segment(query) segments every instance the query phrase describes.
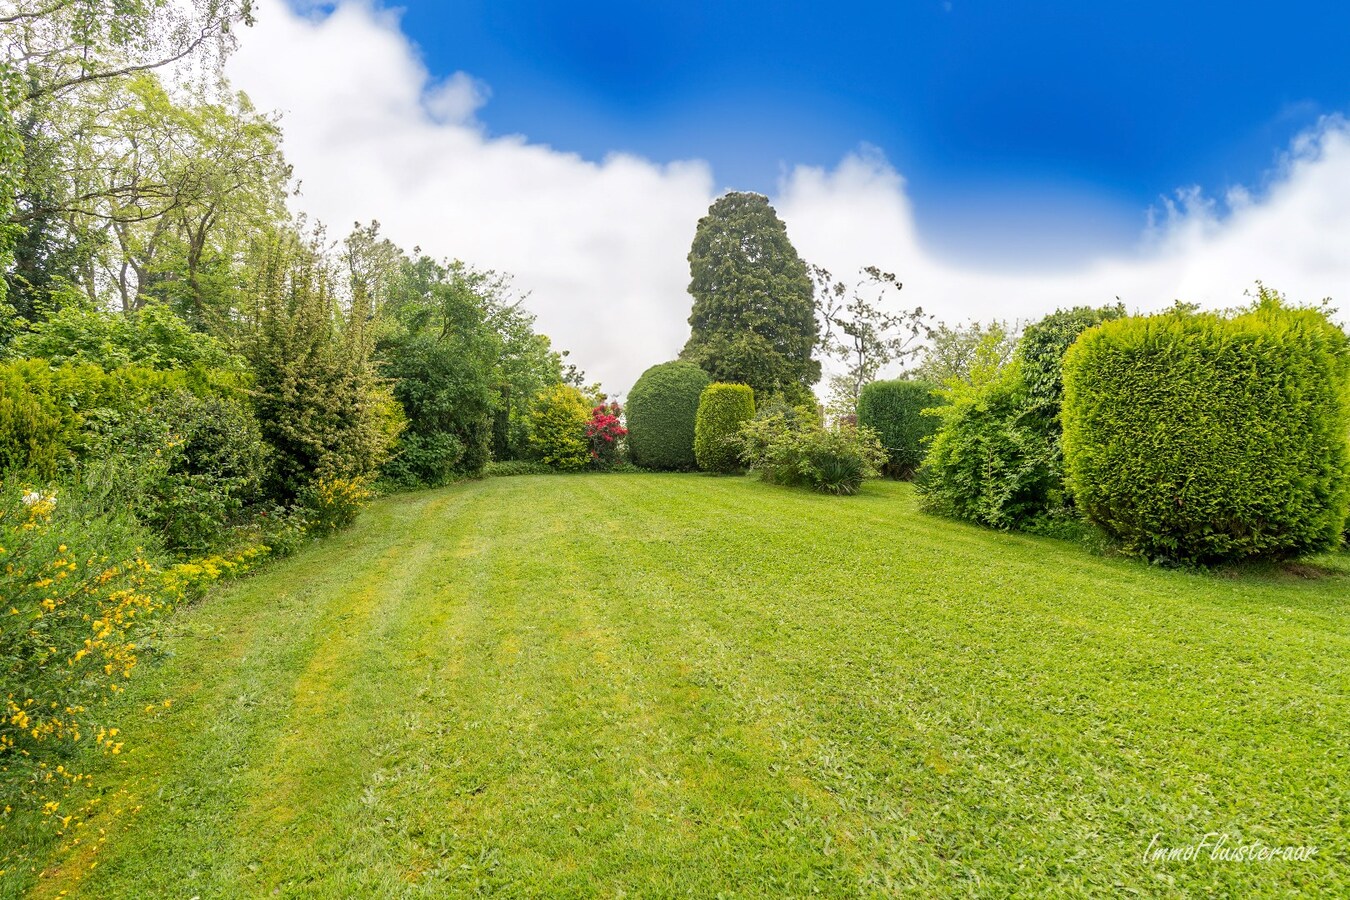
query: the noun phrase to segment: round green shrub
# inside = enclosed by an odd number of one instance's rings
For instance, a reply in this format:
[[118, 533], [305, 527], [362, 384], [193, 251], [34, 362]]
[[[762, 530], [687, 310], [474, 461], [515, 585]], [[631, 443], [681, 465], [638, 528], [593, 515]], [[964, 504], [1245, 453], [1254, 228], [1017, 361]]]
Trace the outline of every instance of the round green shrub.
[[1108, 322], [1083, 334], [1064, 361], [1063, 443], [1068, 481], [1079, 505], [1095, 523], [1136, 551], [1156, 559], [1194, 564], [1250, 557], [1283, 558], [1333, 547], [1341, 540], [1350, 498], [1350, 339], [1320, 311], [1285, 307], [1274, 293], [1263, 289], [1261, 301], [1253, 311], [1232, 317], [1178, 311]]
[[654, 366], [645, 371], [629, 393], [626, 409], [629, 451], [633, 464], [650, 469], [677, 470], [694, 468], [696, 464], [694, 449], [695, 424], [702, 391], [710, 382], [709, 376], [696, 365], [682, 361], [673, 361]]
[[944, 406], [947, 401], [932, 382], [907, 379], [871, 382], [863, 387], [858, 401], [858, 424], [872, 429], [878, 434], [887, 453], [884, 474], [893, 478], [910, 479], [923, 461], [928, 444], [940, 423], [938, 416], [922, 414], [924, 410]]
[[591, 459], [589, 443], [585, 433], [586, 425], [590, 417], [590, 407], [581, 391], [572, 385], [557, 384], [547, 390], [537, 399], [532, 412], [530, 444], [533, 450], [545, 464], [564, 470], [583, 468]]
[[703, 390], [697, 410], [694, 445], [696, 460], [700, 469], [712, 472], [729, 473], [740, 469], [737, 438], [741, 425], [755, 416], [754, 393], [749, 386], [741, 384], [712, 383]]

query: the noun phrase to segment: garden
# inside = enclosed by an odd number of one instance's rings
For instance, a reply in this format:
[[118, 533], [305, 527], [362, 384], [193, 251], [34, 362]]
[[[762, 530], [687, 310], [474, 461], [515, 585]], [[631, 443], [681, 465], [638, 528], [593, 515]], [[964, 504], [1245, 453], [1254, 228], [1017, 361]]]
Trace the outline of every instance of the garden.
[[[373, 221], [337, 240], [287, 206], [293, 183], [278, 124], [239, 95], [181, 96], [162, 80], [155, 44], [127, 38], [139, 28], [173, 44], [158, 5], [136, 5], [122, 22], [59, 4], [0, 26], [32, 49], [28, 67], [0, 66], [6, 174], [0, 268], [0, 896], [690, 896], [1337, 895], [1350, 891], [1344, 732], [1350, 717], [1350, 337], [1330, 305], [1299, 303], [1260, 283], [1226, 310], [1079, 305], [1026, 322], [948, 323], [899, 305], [900, 278], [871, 266], [850, 281], [803, 260], [766, 196], [729, 191], [691, 228], [689, 337], [675, 359], [654, 359], [631, 385], [598, 385], [542, 332], [510, 275], [396, 246]], [[188, 4], [222, 40], [175, 48], [217, 68], [248, 5]], [[84, 34], [78, 61], [58, 34]]]

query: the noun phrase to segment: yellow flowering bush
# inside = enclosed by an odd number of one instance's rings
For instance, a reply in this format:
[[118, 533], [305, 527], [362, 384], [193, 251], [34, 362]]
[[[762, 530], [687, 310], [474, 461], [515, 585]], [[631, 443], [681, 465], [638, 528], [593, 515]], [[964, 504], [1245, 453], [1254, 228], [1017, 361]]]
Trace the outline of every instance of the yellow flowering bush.
[[81, 778], [56, 761], [68, 758], [76, 747], [89, 743], [115, 754], [121, 752], [118, 729], [101, 720], [104, 702], [121, 690], [137, 665], [136, 632], [171, 604], [160, 575], [132, 540], [140, 536], [133, 523], [108, 517], [85, 518], [78, 509], [62, 516], [67, 501], [52, 490], [17, 491], [0, 486], [0, 791], [6, 804], [25, 800], [59, 804], [50, 791], [80, 783]]
[[307, 511], [310, 530], [317, 532], [333, 532], [351, 525], [364, 504], [374, 496], [368, 477], [359, 477], [322, 475], [302, 492], [301, 499]]
[[110, 513], [73, 492], [69, 498], [51, 489], [15, 489], [0, 483], [0, 835], [12, 809], [34, 810], [60, 831], [89, 804], [91, 776], [78, 773], [77, 753], [82, 747], [116, 756], [124, 750], [120, 730], [110, 718], [107, 702], [121, 691], [134, 672], [149, 629], [172, 606], [199, 598], [213, 583], [242, 574], [270, 554], [267, 546], [258, 545], [158, 568], [139, 545], [147, 534], [123, 514]]

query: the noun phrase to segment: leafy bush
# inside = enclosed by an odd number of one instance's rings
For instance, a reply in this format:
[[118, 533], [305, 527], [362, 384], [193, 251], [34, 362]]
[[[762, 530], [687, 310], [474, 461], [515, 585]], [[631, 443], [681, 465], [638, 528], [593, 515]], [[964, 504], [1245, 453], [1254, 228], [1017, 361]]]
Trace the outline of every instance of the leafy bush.
[[447, 432], [424, 433], [405, 429], [400, 435], [390, 456], [381, 467], [381, 476], [394, 487], [405, 488], [440, 486], [453, 480], [465, 455], [465, 447], [454, 434]]
[[531, 446], [545, 464], [564, 470], [579, 469], [591, 461], [590, 448], [586, 430], [590, 417], [588, 404], [580, 390], [570, 385], [558, 384], [542, 393], [536, 402], [531, 419]]
[[999, 528], [1021, 528], [1057, 504], [1058, 477], [1048, 439], [1038, 424], [1027, 419], [1028, 397], [1019, 362], [1014, 361], [986, 383], [971, 385], [956, 383], [947, 391], [951, 404], [934, 409], [941, 422], [915, 481], [924, 510]]
[[225, 545], [229, 527], [240, 523], [244, 508], [261, 500], [267, 467], [267, 450], [251, 412], [236, 401], [219, 397], [199, 398], [183, 390], [163, 395], [142, 408], [123, 413], [110, 410], [97, 410], [91, 424], [91, 441], [101, 459], [118, 470], [115, 478], [124, 503], [175, 552], [204, 552]]
[[300, 499], [304, 509], [309, 530], [313, 532], [335, 532], [353, 524], [360, 510], [374, 494], [370, 489], [368, 477], [321, 476], [308, 484], [302, 493]]
[[840, 495], [855, 494], [865, 479], [878, 476], [887, 456], [875, 432], [867, 428], [844, 427], [827, 429], [813, 423], [794, 426], [781, 413], [746, 421], [742, 426], [739, 437], [741, 459], [766, 482], [783, 485], [805, 485], [824, 492]]
[[363, 479], [377, 473], [406, 422], [402, 409], [374, 370], [372, 338], [364, 320], [344, 314], [328, 287], [327, 275], [302, 249], [281, 247], [260, 263], [258, 308], [247, 351], [254, 374], [254, 406], [263, 437], [273, 451], [271, 494], [282, 501], [294, 500], [317, 479]]
[[492, 425], [488, 362], [485, 338], [475, 337], [482, 329], [469, 322], [461, 331], [404, 333], [381, 342], [381, 374], [392, 381], [392, 391], [409, 420], [383, 469], [385, 478], [406, 487], [442, 485], [461, 475], [477, 475], [488, 460]]
[[1079, 505], [1093, 521], [1134, 550], [1156, 559], [1201, 563], [1250, 557], [1287, 557], [1332, 547], [1340, 541], [1350, 502], [1350, 340], [1321, 311], [1286, 307], [1277, 295], [1263, 288], [1256, 308], [1232, 317], [1183, 311], [1112, 321], [1084, 334], [1070, 350], [1064, 364], [1064, 448], [1068, 478]]
[[208, 369], [241, 370], [243, 361], [229, 352], [215, 337], [193, 330], [164, 304], [151, 304], [138, 311], [127, 314], [67, 307], [32, 325], [31, 330], [17, 337], [7, 349], [6, 355], [12, 358], [45, 358], [54, 363], [71, 362], [92, 363], [106, 370], [132, 365], [165, 370]]
[[311, 532], [310, 511], [301, 505], [295, 504], [288, 507], [276, 505], [258, 511], [251, 519], [249, 527], [256, 536], [250, 543], [255, 546], [266, 547], [269, 557], [283, 557], [291, 555], [300, 549], [310, 538]]
[[591, 416], [585, 427], [592, 465], [598, 468], [608, 470], [623, 462], [623, 445], [627, 432], [621, 421], [622, 409], [616, 401], [594, 407], [591, 412]]
[[118, 730], [107, 721], [105, 703], [120, 691], [137, 663], [137, 634], [168, 605], [151, 565], [140, 548], [152, 542], [128, 513], [91, 500], [79, 489], [28, 488], [11, 481], [0, 486], [0, 545], [4, 563], [0, 568], [0, 597], [4, 597], [0, 626], [0, 768], [0, 802], [60, 811], [65, 794], [85, 779], [54, 762], [71, 759], [77, 747], [90, 746], [116, 754], [122, 749]]
[[702, 391], [696, 417], [694, 445], [696, 460], [700, 469], [713, 472], [729, 473], [739, 469], [739, 453], [738, 435], [741, 425], [755, 416], [754, 391], [745, 384], [712, 383]]
[[1057, 311], [1027, 328], [1010, 363], [1000, 364], [998, 355], [989, 353], [989, 334], [976, 350], [964, 380], [952, 380], [942, 392], [952, 403], [936, 410], [941, 422], [917, 478], [924, 509], [994, 527], [1024, 529], [1078, 516], [1064, 488], [1059, 415], [1062, 392], [1061, 367], [1064, 352], [1085, 328], [1122, 316], [1124, 308], [1119, 305], [1097, 309], [1085, 307]]
[[187, 391], [200, 396], [231, 396], [237, 393], [237, 379], [229, 373], [162, 371], [131, 365], [109, 372], [89, 363], [66, 363], [54, 366], [42, 359], [32, 359], [0, 364], [0, 471], [26, 471], [46, 479], [89, 454], [89, 424], [108, 414], [129, 414], [175, 392]]
[[871, 382], [863, 387], [858, 401], [858, 424], [875, 430], [887, 452], [884, 474], [892, 478], [910, 479], [923, 461], [928, 445], [940, 422], [936, 416], [922, 414], [924, 410], [939, 407], [948, 401], [931, 382], [905, 379]]
[[642, 374], [630, 392], [627, 403], [628, 444], [631, 458], [635, 464], [649, 469], [674, 470], [693, 469], [696, 465], [694, 442], [696, 418], [702, 391], [710, 382], [708, 375], [693, 363], [673, 361], [651, 367]]

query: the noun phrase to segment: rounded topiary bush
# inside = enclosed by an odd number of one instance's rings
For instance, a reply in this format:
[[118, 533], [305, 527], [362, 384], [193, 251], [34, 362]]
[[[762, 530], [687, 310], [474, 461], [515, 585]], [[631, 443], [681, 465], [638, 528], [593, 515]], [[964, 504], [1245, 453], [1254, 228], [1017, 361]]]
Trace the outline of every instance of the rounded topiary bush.
[[858, 402], [858, 425], [874, 429], [888, 454], [884, 472], [888, 477], [910, 479], [924, 460], [930, 440], [940, 424], [939, 417], [923, 414], [924, 410], [942, 406], [947, 402], [935, 385], [923, 380], [898, 379], [870, 383], [863, 387]]
[[531, 446], [542, 462], [555, 468], [566, 470], [583, 468], [591, 459], [589, 441], [586, 434], [586, 425], [590, 418], [590, 407], [581, 391], [568, 384], [556, 384], [545, 391], [537, 398], [532, 412], [530, 442]]
[[710, 382], [709, 376], [696, 365], [682, 361], [673, 361], [654, 366], [645, 371], [629, 393], [626, 408], [629, 454], [634, 465], [655, 469], [675, 470], [695, 468], [696, 463], [694, 448], [695, 423], [702, 391]]
[[738, 436], [741, 425], [755, 417], [754, 393], [749, 386], [741, 384], [712, 383], [703, 390], [697, 412], [694, 444], [696, 460], [700, 469], [713, 472], [734, 472], [740, 468]]
[[1157, 559], [1203, 563], [1251, 557], [1283, 558], [1333, 547], [1341, 540], [1350, 499], [1350, 340], [1318, 310], [1283, 307], [1277, 296], [1265, 289], [1256, 309], [1236, 317], [1179, 312], [1111, 321], [1084, 333], [1065, 357], [1063, 420], [1066, 475], [1078, 504], [1094, 522], [1136, 551]]

